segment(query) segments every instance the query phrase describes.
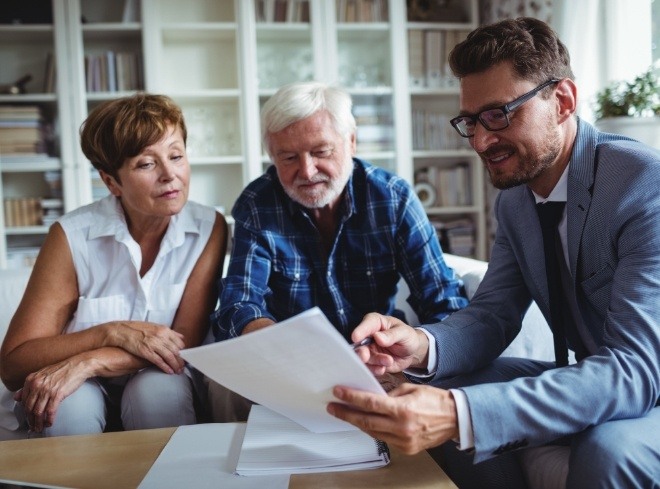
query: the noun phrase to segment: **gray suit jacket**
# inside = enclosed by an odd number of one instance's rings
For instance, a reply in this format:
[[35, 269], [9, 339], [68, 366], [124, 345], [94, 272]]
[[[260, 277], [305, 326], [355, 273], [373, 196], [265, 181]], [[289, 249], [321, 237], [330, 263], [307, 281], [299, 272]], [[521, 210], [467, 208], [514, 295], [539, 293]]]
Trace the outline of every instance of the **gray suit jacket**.
[[[660, 152], [623, 137], [602, 133], [583, 121], [578, 121], [578, 131], [571, 157], [568, 179], [568, 252], [576, 302], [585, 325], [589, 355], [574, 365], [547, 371], [538, 377], [517, 379], [506, 383], [485, 384], [463, 388], [467, 397], [475, 435], [475, 463], [510, 449], [538, 445], [610, 420], [643, 416], [655, 406], [660, 394]], [[550, 317], [542, 238], [533, 195], [526, 185], [500, 192], [495, 206], [498, 228], [488, 270], [470, 305], [439, 324], [425, 327], [436, 339], [439, 367], [433, 381], [478, 369], [498, 357], [520, 330], [522, 318], [532, 299], [536, 301], [549, 323]]]

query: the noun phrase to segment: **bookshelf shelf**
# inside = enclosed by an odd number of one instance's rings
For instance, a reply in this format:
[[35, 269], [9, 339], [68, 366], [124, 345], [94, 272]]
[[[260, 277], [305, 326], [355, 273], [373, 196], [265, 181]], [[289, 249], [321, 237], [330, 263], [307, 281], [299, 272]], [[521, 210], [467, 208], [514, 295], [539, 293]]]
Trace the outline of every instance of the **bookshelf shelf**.
[[41, 172], [59, 170], [61, 169], [61, 163], [59, 158], [49, 158], [42, 161], [12, 162], [5, 162], [0, 154], [0, 170], [4, 173], [14, 173], [37, 172]]
[[42, 235], [48, 232], [48, 226], [18, 226], [16, 227], [7, 227], [5, 231], [7, 235], [13, 236], [28, 235]]

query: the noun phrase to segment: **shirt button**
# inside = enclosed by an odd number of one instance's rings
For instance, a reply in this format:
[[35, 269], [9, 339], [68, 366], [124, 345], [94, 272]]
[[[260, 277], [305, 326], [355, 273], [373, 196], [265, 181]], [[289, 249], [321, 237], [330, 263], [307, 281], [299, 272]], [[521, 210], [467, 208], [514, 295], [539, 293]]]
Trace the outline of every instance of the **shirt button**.
[[329, 270], [327, 273], [328, 278], [329, 277], [331, 276], [331, 272]]
[[295, 279], [298, 280], [300, 279], [300, 273], [295, 273], [294, 276]]
[[339, 309], [338, 312], [340, 315], [344, 315], [344, 309], [342, 308], [343, 309]]
[[371, 270], [368, 270], [366, 273], [367, 276], [371, 276], [372, 274]]

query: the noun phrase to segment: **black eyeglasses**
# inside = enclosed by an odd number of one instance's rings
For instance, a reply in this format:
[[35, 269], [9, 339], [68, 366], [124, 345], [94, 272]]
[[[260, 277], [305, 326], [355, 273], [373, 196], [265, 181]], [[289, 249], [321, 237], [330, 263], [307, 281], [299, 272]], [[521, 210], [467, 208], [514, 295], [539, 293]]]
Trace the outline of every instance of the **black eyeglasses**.
[[523, 104], [535, 96], [540, 91], [548, 86], [555, 84], [562, 80], [556, 79], [550, 79], [537, 87], [517, 98], [511, 102], [500, 107], [485, 110], [475, 115], [461, 115], [450, 120], [451, 124], [461, 136], [466, 138], [474, 136], [477, 120], [489, 131], [498, 131], [506, 128], [510, 125], [508, 114], [519, 108]]

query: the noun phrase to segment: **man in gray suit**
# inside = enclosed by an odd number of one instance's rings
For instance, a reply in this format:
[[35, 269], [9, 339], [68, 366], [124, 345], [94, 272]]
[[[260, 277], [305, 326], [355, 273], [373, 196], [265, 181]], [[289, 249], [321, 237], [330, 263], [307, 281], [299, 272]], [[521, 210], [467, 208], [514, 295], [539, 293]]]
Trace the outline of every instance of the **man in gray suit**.
[[[451, 69], [460, 80], [460, 114], [451, 123], [481, 157], [494, 185], [501, 189], [495, 206], [498, 228], [488, 270], [470, 305], [440, 323], [414, 329], [391, 317], [370, 313], [351, 335], [354, 342], [371, 336], [375, 343], [357, 352], [376, 375], [404, 370], [413, 381], [381, 396], [338, 386], [333, 394], [343, 403], [330, 403], [328, 411], [409, 454], [443, 444], [447, 470], [461, 487], [525, 487], [526, 481], [516, 456], [526, 448], [561, 443], [570, 449], [565, 487], [658, 487], [660, 474], [660, 152], [630, 139], [600, 132], [575, 116], [577, 92], [566, 48], [546, 24], [536, 19], [520, 18], [478, 28], [450, 54]], [[522, 317], [534, 299], [553, 328], [557, 363], [498, 357], [520, 331]], [[555, 206], [545, 202], [560, 202], [559, 221], [548, 228], [558, 235], [545, 252], [537, 205]], [[546, 276], [546, 261], [557, 255], [559, 260], [547, 270], [556, 272], [560, 291], [553, 296], [552, 280]], [[566, 346], [575, 352], [577, 363], [566, 364]]]

